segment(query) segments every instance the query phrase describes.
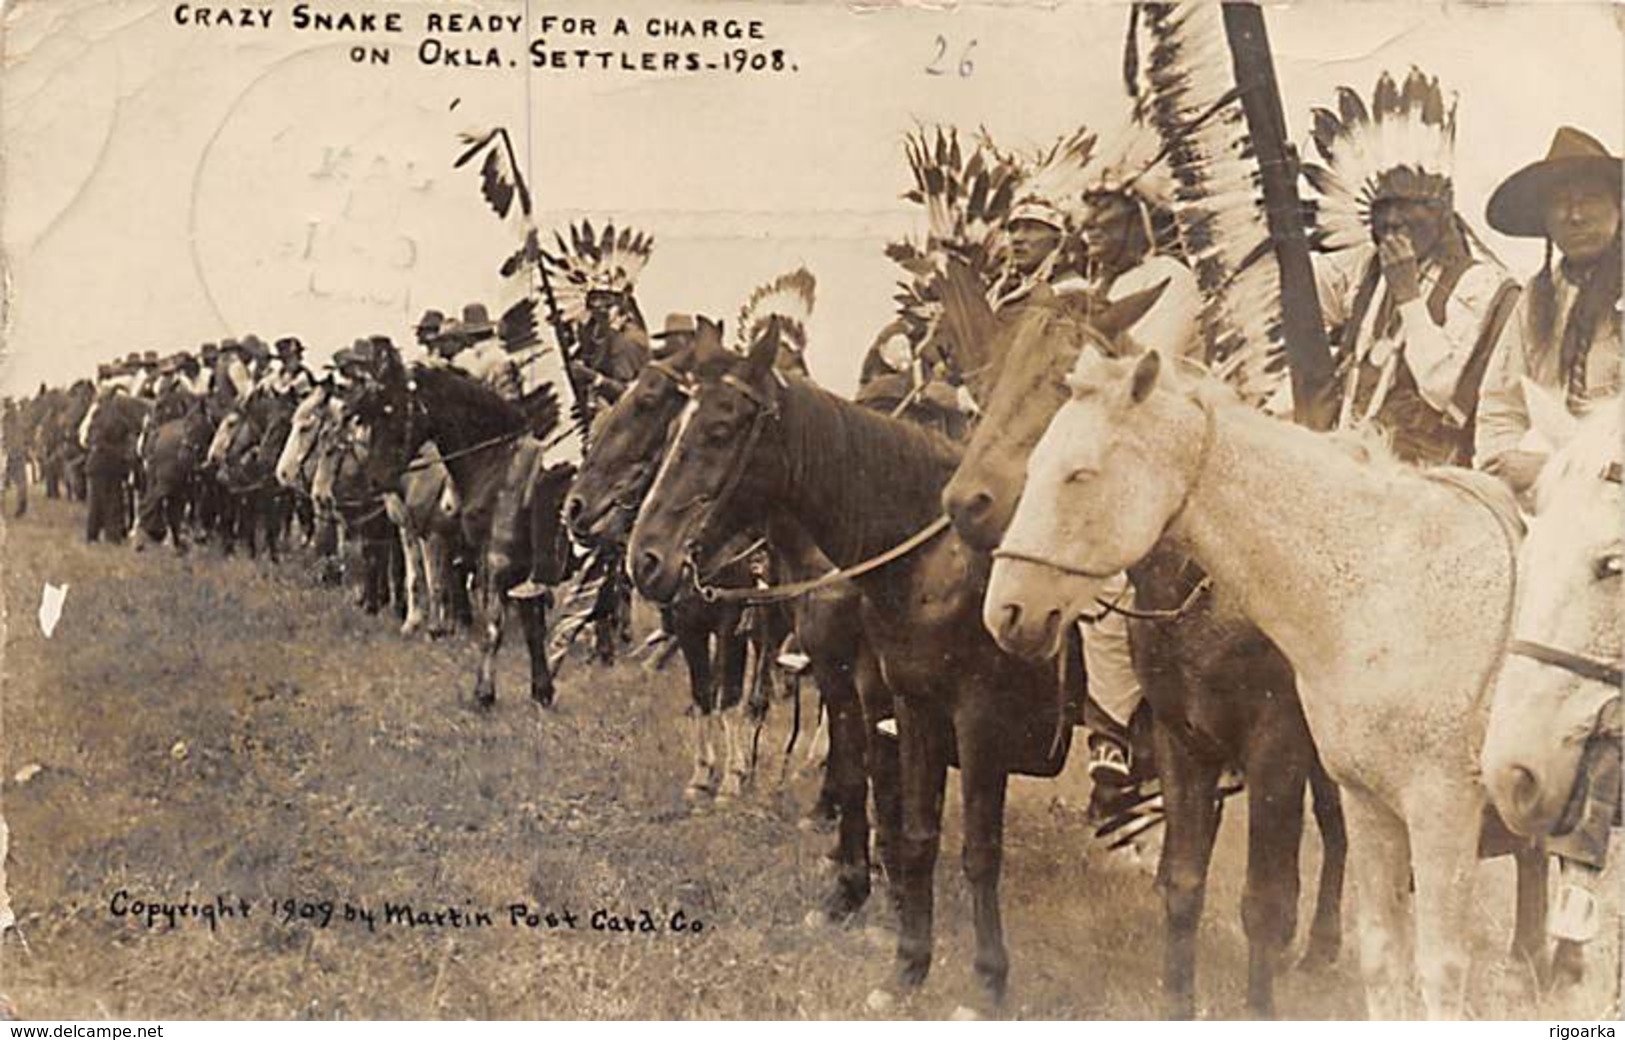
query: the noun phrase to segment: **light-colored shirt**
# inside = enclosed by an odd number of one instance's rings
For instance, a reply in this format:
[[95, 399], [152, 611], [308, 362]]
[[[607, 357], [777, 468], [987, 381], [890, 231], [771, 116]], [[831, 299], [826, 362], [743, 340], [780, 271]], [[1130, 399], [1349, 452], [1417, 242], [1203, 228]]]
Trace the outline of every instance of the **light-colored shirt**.
[[[1419, 271], [1420, 293], [1416, 299], [1393, 308], [1387, 301], [1387, 284], [1378, 284], [1352, 344], [1355, 361], [1383, 369], [1394, 355], [1408, 369], [1424, 402], [1437, 412], [1451, 414], [1453, 396], [1490, 313], [1497, 293], [1509, 276], [1496, 260], [1475, 250], [1472, 265], [1463, 272], [1444, 304], [1442, 325], [1429, 308], [1444, 270], [1437, 264], [1423, 263]], [[1314, 257], [1319, 302], [1327, 329], [1334, 329], [1349, 322], [1360, 285], [1377, 254], [1373, 244]], [[1399, 319], [1392, 328], [1377, 328], [1377, 320], [1395, 310]], [[1371, 403], [1373, 413], [1383, 403], [1379, 400]], [[1452, 413], [1458, 424], [1466, 417]]]
[[[1556, 320], [1551, 334], [1544, 343], [1530, 325], [1531, 287], [1526, 287], [1510, 317], [1486, 371], [1480, 391], [1475, 438], [1475, 459], [1480, 466], [1501, 454], [1524, 447], [1531, 426], [1521, 380], [1525, 377], [1565, 398], [1568, 390], [1561, 368], [1561, 343], [1580, 289], [1565, 276], [1559, 264], [1552, 275], [1556, 298]], [[1615, 395], [1620, 391], [1621, 335], [1620, 317], [1617, 309], [1611, 321], [1600, 324], [1585, 358], [1584, 401], [1598, 400]]]

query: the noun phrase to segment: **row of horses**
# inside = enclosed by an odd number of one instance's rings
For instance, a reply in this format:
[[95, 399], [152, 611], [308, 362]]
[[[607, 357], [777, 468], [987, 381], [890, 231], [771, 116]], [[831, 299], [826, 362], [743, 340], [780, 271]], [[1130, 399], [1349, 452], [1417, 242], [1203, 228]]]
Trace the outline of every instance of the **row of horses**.
[[[597, 426], [580, 472], [544, 457], [559, 414], [529, 414], [453, 368], [382, 359], [370, 378], [346, 391], [326, 383], [299, 404], [247, 401], [214, 430], [209, 464], [240, 488], [297, 489], [321, 516], [395, 524], [419, 585], [406, 624], [446, 625], [449, 557], [468, 560], [482, 647], [473, 701], [490, 705], [511, 586], [536, 569], [561, 586], [572, 577], [570, 541], [627, 556], [638, 589], [667, 609], [667, 626], [683, 638], [694, 695], [692, 793], [718, 782], [717, 727], [726, 746], [725, 791], [742, 791], [764, 699], [743, 697], [742, 611], [771, 621], [767, 648], [792, 627], [829, 714], [830, 749], [822, 797], [837, 820], [836, 869], [818, 916], [849, 922], [871, 897], [871, 828], [900, 930], [890, 995], [919, 988], [933, 961], [933, 884], [948, 767], [958, 767], [964, 810], [963, 869], [972, 894], [979, 1010], [997, 1009], [1010, 975], [999, 901], [1005, 790], [1010, 774], [1054, 776], [1065, 762], [1083, 691], [1067, 634], [1078, 615], [1095, 611], [1099, 579], [1126, 569], [1135, 592], [1130, 625], [1135, 665], [1148, 701], [1168, 828], [1157, 878], [1165, 909], [1164, 993], [1170, 1015], [1196, 1012], [1196, 946], [1226, 764], [1244, 771], [1250, 813], [1244, 905], [1250, 1011], [1271, 1014], [1275, 980], [1296, 933], [1304, 794], [1310, 792], [1324, 850], [1306, 960], [1321, 965], [1339, 956], [1345, 854], [1353, 854], [1363, 971], [1373, 1014], [1405, 1014], [1417, 979], [1430, 1014], [1459, 1015], [1465, 995], [1472, 870], [1485, 798], [1477, 773], [1479, 750], [1545, 731], [1503, 723], [1484, 741], [1489, 684], [1503, 675], [1497, 710], [1540, 682], [1500, 664], [1511, 630], [1516, 531], [1496, 516], [1496, 490], [1469, 479], [1429, 480], [1368, 452], [1249, 412], [1203, 378], [1159, 371], [1155, 361], [1111, 361], [1139, 310], [1132, 302], [1084, 317], [1040, 305], [975, 337], [983, 416], [967, 445], [852, 403], [778, 370], [779, 330], [772, 322], [746, 356], [723, 347], [720, 327], [704, 320], [694, 341], [651, 362]], [[1538, 841], [1518, 843], [1516, 954], [1575, 971], [1581, 948], [1566, 942], [1546, 952], [1547, 858]], [[530, 654], [532, 699], [545, 706], [554, 699], [546, 599], [514, 601]], [[765, 544], [779, 589], [755, 593], [746, 550]], [[1507, 820], [1538, 839], [1552, 823], [1512, 811], [1496, 799]], [[1535, 775], [1526, 755], [1488, 778]]]
[[[853, 674], [866, 737], [851, 749], [866, 756], [900, 922], [895, 985], [917, 988], [932, 964], [932, 892], [947, 765], [958, 765], [964, 806], [963, 868], [974, 898], [975, 971], [987, 1003], [1001, 999], [1009, 974], [998, 901], [1005, 785], [1010, 772], [1049, 773], [1069, 722], [1058, 664], [1072, 620], [1096, 609], [1100, 582], [1126, 569], [1135, 590], [1134, 659], [1152, 707], [1169, 830], [1157, 879], [1166, 903], [1165, 990], [1171, 1014], [1194, 1011], [1195, 933], [1214, 836], [1218, 774], [1228, 760], [1244, 768], [1250, 801], [1249, 858], [1242, 916], [1249, 943], [1248, 1000], [1254, 1013], [1270, 1013], [1275, 973], [1295, 933], [1303, 790], [1312, 788], [1326, 852], [1308, 958], [1324, 961], [1337, 952], [1345, 822], [1359, 896], [1360, 958], [1371, 1013], [1384, 1018], [1410, 1013], [1418, 983], [1427, 1013], [1456, 1018], [1466, 999], [1469, 927], [1485, 802], [1479, 759], [1502, 814], [1533, 841], [1520, 844], [1516, 952], [1537, 959], [1546, 944], [1547, 859], [1538, 842], [1553, 822], [1518, 809], [1539, 761], [1567, 762], [1540, 780], [1541, 800], [1567, 801], [1590, 723], [1560, 735], [1527, 719], [1553, 703], [1517, 695], [1531, 677], [1507, 670], [1496, 703], [1501, 720], [1484, 740], [1489, 694], [1511, 640], [1517, 515], [1495, 482], [1466, 473], [1420, 475], [1372, 452], [1253, 413], [1205, 376], [1195, 399], [1157, 382], [1158, 360], [1109, 362], [1133, 313], [1076, 316], [1036, 308], [999, 333], [981, 366], [985, 414], [965, 449], [773, 372], [769, 336], [745, 357], [702, 345], [679, 377], [650, 372], [611, 418], [647, 430], [645, 457], [590, 456], [570, 509], [575, 524], [639, 503], [629, 548], [635, 582], [657, 602], [678, 595], [716, 544], [755, 529], [788, 554], [851, 568], [904, 541], [946, 509], [953, 530], [852, 580], [864, 625]], [[1587, 552], [1618, 560], [1617, 484], [1577, 469], [1603, 519]], [[1593, 617], [1566, 641], [1618, 650], [1617, 610], [1612, 628]], [[640, 492], [591, 495], [601, 474], [650, 473]], [[1563, 940], [1551, 954], [1561, 972], [1576, 972], [1580, 947]], [[875, 737], [877, 715], [896, 714], [897, 745]], [[1591, 439], [1618, 452], [1617, 417]], [[852, 793], [842, 799], [843, 833], [863, 802]], [[1032, 468], [1045, 474], [1040, 493], [1025, 493], [1030, 454]], [[1252, 428], [1255, 439], [1233, 444], [1230, 425]], [[1585, 570], [1605, 585], [1613, 566]], [[1021, 519], [1042, 535], [1023, 542]]]

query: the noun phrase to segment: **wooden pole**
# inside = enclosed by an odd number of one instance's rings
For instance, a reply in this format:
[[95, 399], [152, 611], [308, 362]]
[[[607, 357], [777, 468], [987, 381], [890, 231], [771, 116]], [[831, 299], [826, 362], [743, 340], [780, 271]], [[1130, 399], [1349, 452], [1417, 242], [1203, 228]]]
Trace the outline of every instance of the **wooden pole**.
[[1260, 171], [1267, 218], [1281, 277], [1282, 331], [1290, 370], [1296, 421], [1315, 429], [1330, 429], [1336, 417], [1332, 363], [1317, 293], [1302, 216], [1302, 204], [1297, 191], [1298, 162], [1287, 140], [1283, 110], [1262, 10], [1253, 2], [1225, 2], [1223, 15], [1237, 85]]

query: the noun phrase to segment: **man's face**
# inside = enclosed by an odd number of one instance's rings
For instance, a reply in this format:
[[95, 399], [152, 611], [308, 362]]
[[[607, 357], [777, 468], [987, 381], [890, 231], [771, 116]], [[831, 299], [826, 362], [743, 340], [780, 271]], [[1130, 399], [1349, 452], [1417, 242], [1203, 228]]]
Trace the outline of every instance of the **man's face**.
[[1373, 237], [1376, 241], [1402, 234], [1408, 237], [1418, 259], [1429, 257], [1444, 240], [1445, 225], [1450, 212], [1442, 202], [1422, 199], [1389, 199], [1379, 201], [1373, 205], [1371, 225]]
[[1023, 274], [1032, 274], [1054, 250], [1059, 247], [1061, 235], [1059, 230], [1038, 220], [1022, 219], [1012, 223], [1009, 230], [1011, 259], [1018, 271]]
[[1090, 210], [1084, 237], [1092, 262], [1107, 262], [1117, 259], [1127, 248], [1136, 235], [1140, 219], [1138, 208], [1125, 196], [1115, 193], [1103, 193], [1089, 197]]
[[1620, 229], [1621, 211], [1617, 185], [1601, 179], [1562, 184], [1553, 193], [1546, 206], [1545, 224], [1547, 235], [1567, 260], [1583, 263], [1596, 259], [1614, 244]]

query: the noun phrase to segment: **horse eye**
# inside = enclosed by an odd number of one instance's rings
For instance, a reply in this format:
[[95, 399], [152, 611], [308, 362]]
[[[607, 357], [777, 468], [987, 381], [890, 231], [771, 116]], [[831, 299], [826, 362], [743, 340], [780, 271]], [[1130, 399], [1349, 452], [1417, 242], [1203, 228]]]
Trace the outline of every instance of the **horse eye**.
[[1605, 580], [1620, 577], [1625, 566], [1620, 552], [1616, 551], [1605, 554], [1593, 562], [1594, 576], [1599, 580]]

